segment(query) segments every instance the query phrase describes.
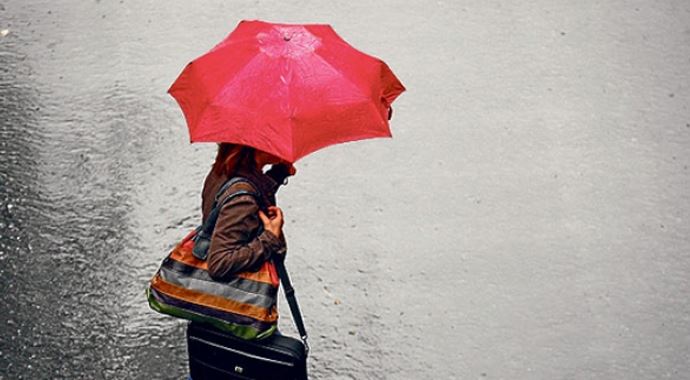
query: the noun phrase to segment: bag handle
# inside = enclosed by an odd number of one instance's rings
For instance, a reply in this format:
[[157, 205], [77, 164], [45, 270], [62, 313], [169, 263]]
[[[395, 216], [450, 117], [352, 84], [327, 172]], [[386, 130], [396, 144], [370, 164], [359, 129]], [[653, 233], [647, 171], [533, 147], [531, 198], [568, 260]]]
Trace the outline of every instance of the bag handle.
[[195, 243], [193, 248], [192, 253], [197, 259], [204, 261], [206, 260], [211, 238], [221, 209], [224, 204], [237, 196], [244, 195], [251, 195], [258, 198], [256, 193], [245, 190], [240, 190], [233, 193], [223, 199], [220, 198], [229, 188], [235, 184], [242, 182], [248, 183], [254, 187], [249, 180], [241, 177], [233, 177], [224, 183], [218, 191], [215, 196], [211, 211], [205, 222], [196, 229], [196, 234], [193, 238]]

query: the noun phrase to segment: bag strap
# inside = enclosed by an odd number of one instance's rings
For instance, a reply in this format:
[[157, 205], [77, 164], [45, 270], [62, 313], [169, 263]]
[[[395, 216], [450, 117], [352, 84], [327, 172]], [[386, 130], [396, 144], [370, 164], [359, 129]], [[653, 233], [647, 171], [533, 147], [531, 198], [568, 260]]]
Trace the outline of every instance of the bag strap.
[[214, 229], [221, 209], [224, 204], [233, 198], [240, 195], [252, 195], [258, 198], [255, 192], [244, 190], [239, 190], [222, 199], [221, 196], [232, 186], [238, 183], [243, 182], [250, 184], [252, 187], [257, 188], [248, 180], [241, 177], [233, 177], [224, 183], [218, 191], [215, 196], [211, 211], [206, 221], [201, 226], [198, 232], [207, 236], [210, 237]]
[[283, 286], [283, 289], [289, 305], [292, 314], [293, 320], [297, 328], [305, 347], [305, 352], [307, 356], [309, 352], [308, 337], [306, 330], [295, 294], [294, 288], [293, 288], [287, 271], [285, 267], [283, 258], [273, 260], [279, 277]]
[[251, 195], [258, 199], [260, 198], [255, 192], [246, 190], [238, 190], [222, 198], [223, 194], [232, 186], [238, 183], [243, 182], [247, 183], [253, 188], [257, 188], [248, 180], [241, 177], [233, 177], [225, 182], [218, 191], [215, 196], [211, 210], [205, 222], [196, 229], [196, 234], [193, 238], [194, 242], [192, 253], [199, 260], [205, 261], [206, 259], [212, 235], [222, 207], [225, 203], [238, 196], [243, 195]]

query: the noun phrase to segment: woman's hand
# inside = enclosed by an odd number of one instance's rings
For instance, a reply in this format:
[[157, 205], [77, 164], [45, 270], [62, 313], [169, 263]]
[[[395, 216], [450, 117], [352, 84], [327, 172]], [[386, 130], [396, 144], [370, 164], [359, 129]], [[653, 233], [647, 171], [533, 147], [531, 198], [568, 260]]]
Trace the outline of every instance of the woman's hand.
[[284, 223], [283, 213], [281, 209], [275, 206], [268, 206], [268, 216], [263, 211], [259, 210], [259, 216], [264, 225], [264, 229], [269, 231], [279, 238], [282, 233], [282, 227]]

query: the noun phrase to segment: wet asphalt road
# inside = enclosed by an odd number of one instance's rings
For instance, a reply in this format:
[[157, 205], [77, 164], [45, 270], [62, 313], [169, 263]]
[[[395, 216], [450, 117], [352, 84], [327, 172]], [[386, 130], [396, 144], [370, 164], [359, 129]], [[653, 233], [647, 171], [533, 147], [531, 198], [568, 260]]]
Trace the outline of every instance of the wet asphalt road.
[[[373, 140], [329, 148], [298, 162], [298, 174], [277, 197], [287, 217], [288, 263], [312, 340], [311, 374], [319, 379], [680, 379], [690, 373], [690, 170], [690, 5], [685, 1], [544, 1], [507, 3], [494, 1], [376, 2], [210, 2], [59, 1], [8, 1], [0, 5], [0, 379], [183, 379], [187, 369], [183, 322], [150, 311], [142, 291], [170, 246], [198, 223], [201, 184], [213, 156], [213, 145], [189, 145], [181, 111], [165, 91], [186, 63], [221, 40], [242, 19], [329, 23], [351, 44], [386, 61], [409, 90], [394, 103], [393, 140]], [[281, 329], [294, 333], [284, 301]]]

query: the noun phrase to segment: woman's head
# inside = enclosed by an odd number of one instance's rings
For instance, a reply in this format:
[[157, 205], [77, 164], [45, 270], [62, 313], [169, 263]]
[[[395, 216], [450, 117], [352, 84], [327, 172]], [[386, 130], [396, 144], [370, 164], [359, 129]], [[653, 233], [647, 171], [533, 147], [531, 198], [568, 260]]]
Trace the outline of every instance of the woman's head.
[[254, 150], [254, 155], [255, 161], [258, 167], [262, 168], [266, 165], [272, 165], [280, 163], [284, 163], [285, 161], [269, 153], [259, 150]]
[[241, 167], [254, 164], [253, 149], [249, 147], [238, 144], [226, 143], [219, 143], [216, 158], [212, 168], [213, 172], [217, 174], [223, 174], [230, 175], [235, 172]]
[[231, 175], [241, 168], [250, 169], [255, 167], [260, 170], [266, 165], [273, 165], [284, 161], [273, 155], [251, 147], [239, 144], [227, 143], [220, 143], [218, 146], [218, 152], [212, 170], [218, 174], [222, 174]]

